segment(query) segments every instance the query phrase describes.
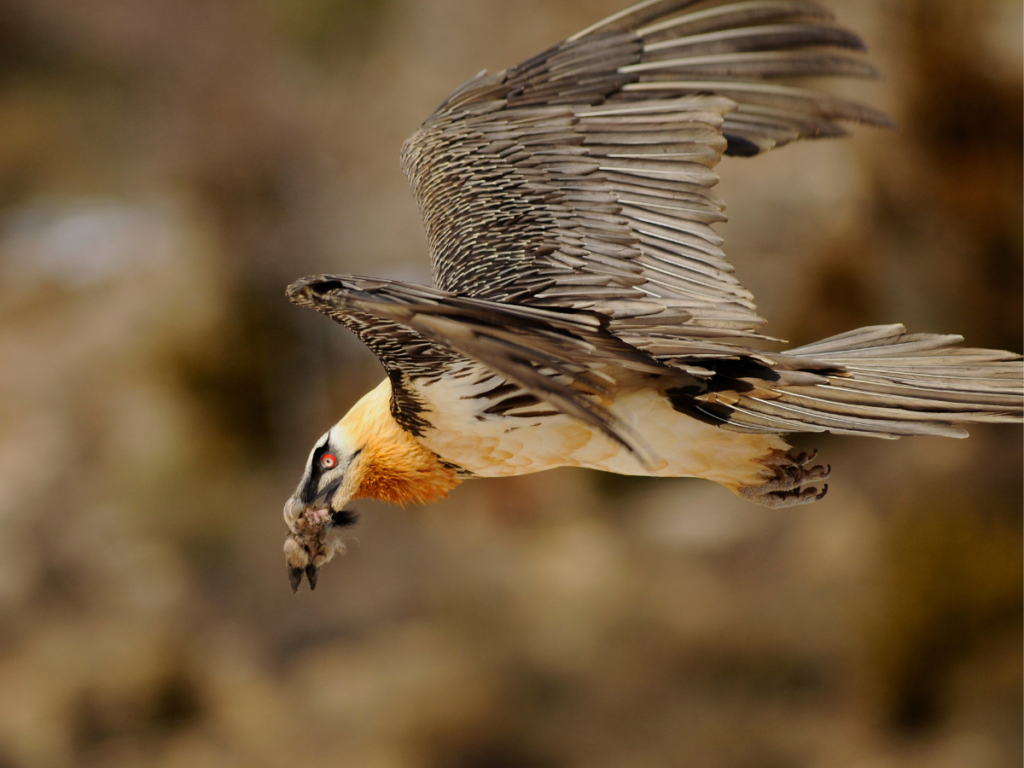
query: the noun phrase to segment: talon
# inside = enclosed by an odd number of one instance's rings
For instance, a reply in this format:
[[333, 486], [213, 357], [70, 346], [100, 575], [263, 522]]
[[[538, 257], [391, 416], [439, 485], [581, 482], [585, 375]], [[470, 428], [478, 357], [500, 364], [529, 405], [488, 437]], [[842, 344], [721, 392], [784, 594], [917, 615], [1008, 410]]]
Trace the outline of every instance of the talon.
[[831, 473], [831, 465], [817, 465], [810, 468], [805, 466], [817, 456], [817, 450], [792, 455], [781, 452], [775, 452], [761, 461], [771, 472], [771, 477], [760, 485], [743, 487], [737, 490], [740, 495], [756, 503], [773, 508], [780, 508], [811, 503], [824, 497], [828, 489], [827, 483], [819, 490], [818, 486], [801, 487], [808, 483], [827, 479]]
[[829, 477], [831, 473], [831, 465], [826, 466], [818, 465], [808, 470], [806, 470], [802, 479], [803, 482], [825, 479]]
[[299, 587], [301, 583], [304, 570], [298, 567], [288, 567], [288, 576], [290, 585], [292, 589], [293, 593], [297, 593]]

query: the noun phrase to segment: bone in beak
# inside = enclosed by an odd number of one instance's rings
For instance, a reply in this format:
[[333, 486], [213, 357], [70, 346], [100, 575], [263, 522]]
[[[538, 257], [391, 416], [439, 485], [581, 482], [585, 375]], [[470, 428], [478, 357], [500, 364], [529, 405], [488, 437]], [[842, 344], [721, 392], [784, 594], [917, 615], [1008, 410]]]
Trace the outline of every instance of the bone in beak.
[[304, 569], [296, 567], [289, 567], [288, 574], [289, 582], [294, 593], [297, 593], [298, 589], [301, 584]]
[[[305, 572], [311, 591], [315, 590], [320, 569], [312, 564], [310, 564], [305, 568]], [[301, 582], [301, 575], [300, 580]]]
[[[350, 510], [334, 513], [327, 507], [305, 506], [300, 505], [299, 511], [290, 527], [292, 531], [286, 536], [284, 549], [289, 581], [294, 593], [298, 591], [304, 573], [312, 591], [317, 585], [320, 568], [337, 554], [345, 552], [345, 543], [339, 538], [330, 539], [327, 535], [333, 526], [342, 527], [353, 524], [359, 516]], [[295, 510], [292, 506], [295, 497], [285, 504], [285, 514]]]

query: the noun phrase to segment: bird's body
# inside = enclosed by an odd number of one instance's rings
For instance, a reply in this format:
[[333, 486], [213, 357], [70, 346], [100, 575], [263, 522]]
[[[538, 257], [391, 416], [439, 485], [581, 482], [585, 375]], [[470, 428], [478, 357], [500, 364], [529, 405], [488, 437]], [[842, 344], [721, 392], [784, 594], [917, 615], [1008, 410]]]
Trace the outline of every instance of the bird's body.
[[419, 503], [441, 498], [465, 478], [509, 476], [569, 465], [632, 475], [707, 478], [767, 507], [800, 504], [823, 497], [828, 468], [810, 465], [813, 456], [789, 454], [785, 432], [825, 432], [893, 438], [905, 435], [966, 436], [962, 423], [1021, 421], [1023, 372], [1018, 354], [959, 347], [960, 337], [909, 333], [899, 324], [857, 329], [804, 347], [772, 352], [750, 346], [764, 322], [727, 261], [712, 225], [725, 219], [714, 167], [723, 155], [752, 156], [801, 138], [844, 136], [843, 121], [887, 126], [885, 115], [827, 94], [772, 82], [799, 76], [875, 76], [868, 63], [840, 51], [864, 48], [858, 37], [831, 24], [831, 13], [805, 0], [644, 0], [508, 71], [478, 75], [453, 93], [406, 143], [401, 156], [426, 225], [435, 287], [348, 276], [308, 276], [288, 289], [293, 302], [319, 310], [348, 327], [381, 359], [388, 377], [318, 441], [284, 515], [291, 531], [286, 549], [293, 588], [305, 573], [314, 585], [319, 566], [338, 550], [324, 539], [329, 527], [352, 522], [343, 504], [360, 497]]
[[442, 458], [477, 477], [500, 477], [524, 474], [566, 466], [587, 468], [628, 475], [706, 478], [735, 487], [757, 484], [766, 470], [757, 460], [772, 451], [789, 448], [778, 435], [741, 434], [726, 432], [675, 411], [665, 393], [640, 383], [616, 390], [614, 409], [630, 417], [634, 429], [643, 436], [656, 460], [645, 466], [630, 449], [606, 436], [601, 430], [538, 403], [496, 414], [486, 412], [494, 407], [494, 400], [486, 394], [503, 383], [493, 376], [477, 381], [458, 380], [425, 388], [424, 394], [435, 415], [430, 429], [419, 441]]

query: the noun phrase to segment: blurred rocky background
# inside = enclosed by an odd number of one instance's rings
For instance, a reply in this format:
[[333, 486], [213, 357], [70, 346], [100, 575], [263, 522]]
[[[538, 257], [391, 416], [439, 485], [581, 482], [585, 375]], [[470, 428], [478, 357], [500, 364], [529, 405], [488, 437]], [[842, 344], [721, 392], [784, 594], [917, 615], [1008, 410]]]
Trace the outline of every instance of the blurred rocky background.
[[[968, 441], [816, 439], [835, 471], [829, 498], [811, 507], [765, 511], [701, 480], [647, 481], [572, 471], [468, 483], [435, 507], [405, 509], [365, 503], [347, 555], [324, 571], [317, 592], [291, 595], [283, 568], [281, 505], [295, 486], [311, 443], [382, 375], [375, 359], [341, 328], [284, 300], [286, 283], [320, 270], [428, 280], [425, 239], [397, 160], [401, 142], [453, 88], [478, 71], [512, 65], [621, 6], [621, 0], [1, 0], [0, 5], [0, 768], [274, 766], [385, 768], [998, 768], [1022, 764], [1021, 429], [977, 427]], [[1022, 9], [1019, 0], [829, 0], [843, 22], [864, 34], [888, 80], [838, 87], [895, 115], [900, 131], [857, 130], [854, 141], [797, 144], [755, 161], [725, 160], [719, 190], [730, 203], [727, 248], [775, 334], [802, 343], [861, 325], [904, 320], [913, 330], [963, 333], [971, 345], [1022, 349]]]

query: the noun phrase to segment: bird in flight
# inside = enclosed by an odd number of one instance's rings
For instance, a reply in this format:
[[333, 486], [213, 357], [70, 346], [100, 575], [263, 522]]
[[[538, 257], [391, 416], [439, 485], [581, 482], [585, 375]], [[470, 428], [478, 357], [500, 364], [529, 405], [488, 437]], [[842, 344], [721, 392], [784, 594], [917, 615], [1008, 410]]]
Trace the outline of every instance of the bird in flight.
[[962, 424], [1022, 421], [1022, 363], [1015, 353], [959, 347], [961, 336], [908, 333], [902, 325], [867, 326], [797, 348], [769, 352], [752, 346], [764, 321], [727, 260], [713, 225], [725, 220], [714, 168], [723, 155], [753, 157], [798, 139], [846, 136], [845, 123], [891, 126], [886, 115], [827, 93], [777, 82], [807, 76], [875, 77], [878, 71], [856, 54], [865, 48], [858, 36], [834, 24], [830, 11], [808, 0], [644, 0], [591, 26], [514, 68], [474, 77], [455, 91], [405, 143], [401, 157], [428, 235], [433, 287], [355, 276], [320, 275], [302, 278], [287, 289], [291, 301], [326, 314], [356, 334], [379, 358], [388, 376], [317, 441], [284, 514], [289, 531], [284, 548], [291, 586], [297, 590], [304, 575], [313, 589], [320, 569], [343, 545], [327, 532], [355, 522], [346, 504], [357, 497], [418, 504], [440, 499], [466, 478], [508, 476], [572, 465], [631, 475], [706, 478], [768, 508], [810, 503], [824, 496], [830, 469], [790, 450], [785, 433], [814, 432], [893, 438], [908, 435], [967, 436]]

